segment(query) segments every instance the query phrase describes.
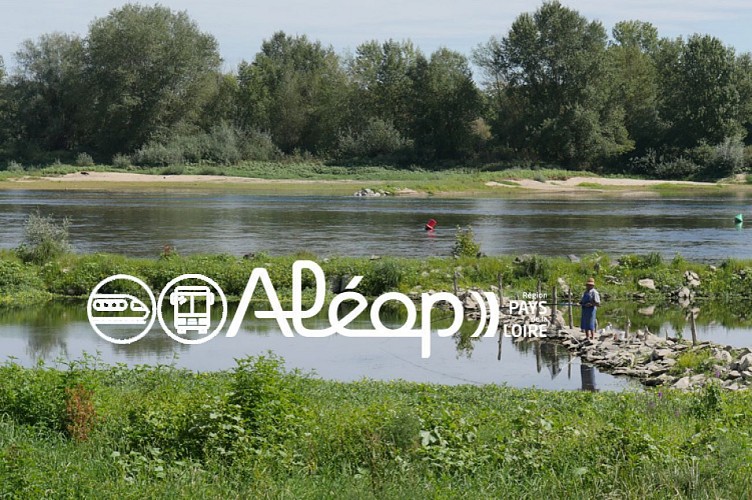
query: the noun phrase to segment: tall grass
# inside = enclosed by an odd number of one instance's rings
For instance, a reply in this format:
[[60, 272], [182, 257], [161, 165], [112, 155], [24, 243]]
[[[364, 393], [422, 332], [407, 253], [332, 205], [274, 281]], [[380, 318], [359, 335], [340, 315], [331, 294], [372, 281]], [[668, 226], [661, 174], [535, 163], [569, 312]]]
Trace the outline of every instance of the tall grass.
[[[752, 439], [747, 431], [752, 421], [752, 396], [749, 392], [721, 393], [711, 386], [692, 395], [672, 391], [633, 393], [551, 392], [495, 386], [446, 386], [401, 382], [329, 382], [288, 372], [279, 358], [244, 358], [232, 372], [199, 374], [162, 366], [136, 368], [89, 366], [84, 361], [65, 369], [0, 367], [0, 495], [12, 497], [191, 497], [355, 497], [359, 498], [410, 497], [627, 497], [631, 498], [700, 497], [747, 498], [752, 491]], [[87, 386], [96, 416], [84, 441], [66, 430], [66, 387]]]

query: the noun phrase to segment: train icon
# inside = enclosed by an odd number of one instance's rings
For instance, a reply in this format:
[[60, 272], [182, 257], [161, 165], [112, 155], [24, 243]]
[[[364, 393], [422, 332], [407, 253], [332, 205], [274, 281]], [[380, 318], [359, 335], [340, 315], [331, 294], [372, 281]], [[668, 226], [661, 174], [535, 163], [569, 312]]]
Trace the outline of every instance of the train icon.
[[178, 286], [169, 296], [170, 304], [174, 306], [174, 325], [179, 335], [184, 335], [189, 331], [195, 331], [199, 334], [206, 335], [211, 324], [211, 307], [215, 301], [215, 294], [206, 286]]
[[95, 294], [92, 298], [92, 310], [99, 313], [135, 313], [138, 315], [120, 315], [98, 316], [92, 314], [91, 319], [92, 323], [99, 325], [145, 325], [151, 313], [151, 311], [143, 301], [129, 294]]

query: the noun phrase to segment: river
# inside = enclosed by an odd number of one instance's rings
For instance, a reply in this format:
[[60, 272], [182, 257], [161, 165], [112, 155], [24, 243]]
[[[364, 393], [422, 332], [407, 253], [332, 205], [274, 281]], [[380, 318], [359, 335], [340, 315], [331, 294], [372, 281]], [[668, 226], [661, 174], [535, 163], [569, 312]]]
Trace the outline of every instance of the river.
[[[138, 256], [156, 257], [165, 245], [172, 245], [180, 253], [227, 253], [237, 255], [262, 251], [274, 254], [290, 254], [304, 249], [322, 256], [337, 254], [350, 256], [387, 255], [414, 257], [449, 255], [457, 226], [472, 226], [483, 252], [490, 255], [535, 253], [545, 255], [580, 255], [599, 250], [615, 256], [631, 253], [658, 252], [669, 258], [680, 252], [687, 260], [717, 262], [728, 257], [752, 258], [752, 232], [734, 225], [734, 215], [747, 211], [751, 200], [741, 195], [672, 199], [569, 198], [559, 199], [510, 199], [490, 198], [468, 199], [410, 198], [297, 197], [185, 192], [0, 191], [0, 248], [13, 248], [20, 242], [25, 218], [33, 211], [71, 219], [71, 241], [78, 252], [110, 252]], [[438, 220], [437, 231], [427, 233], [422, 229], [429, 217]]]

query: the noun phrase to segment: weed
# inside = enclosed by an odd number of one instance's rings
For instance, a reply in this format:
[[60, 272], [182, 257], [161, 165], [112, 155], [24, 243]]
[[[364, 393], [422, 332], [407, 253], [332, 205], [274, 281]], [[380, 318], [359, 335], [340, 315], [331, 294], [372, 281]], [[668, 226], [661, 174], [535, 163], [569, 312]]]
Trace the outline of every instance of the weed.
[[454, 246], [453, 245], [452, 254], [455, 258], [462, 257], [477, 257], [480, 253], [480, 244], [475, 239], [472, 227], [463, 228], [458, 226], [456, 230]]
[[72, 387], [65, 388], [66, 398], [66, 419], [67, 417], [66, 429], [70, 437], [77, 441], [84, 441], [88, 440], [96, 419], [96, 412], [93, 401], [93, 390], [86, 388], [80, 383]]
[[38, 264], [43, 264], [60, 257], [72, 251], [69, 241], [69, 233], [70, 221], [66, 218], [58, 223], [52, 216], [42, 216], [37, 212], [33, 212], [28, 217], [24, 229], [23, 241], [16, 251], [23, 261]]

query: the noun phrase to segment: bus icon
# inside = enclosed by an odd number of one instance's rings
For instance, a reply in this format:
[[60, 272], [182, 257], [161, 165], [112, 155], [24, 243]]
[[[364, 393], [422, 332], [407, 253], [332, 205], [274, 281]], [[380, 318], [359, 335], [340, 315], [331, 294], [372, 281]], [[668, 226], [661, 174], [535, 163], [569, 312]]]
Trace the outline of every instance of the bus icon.
[[206, 286], [178, 286], [169, 296], [170, 304], [174, 306], [174, 325], [179, 335], [184, 335], [189, 331], [194, 331], [203, 335], [207, 335], [211, 322], [211, 307], [214, 303], [215, 299], [215, 294]]

